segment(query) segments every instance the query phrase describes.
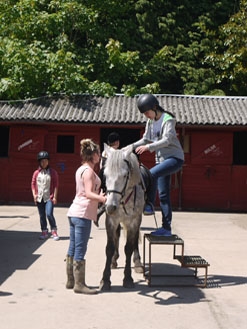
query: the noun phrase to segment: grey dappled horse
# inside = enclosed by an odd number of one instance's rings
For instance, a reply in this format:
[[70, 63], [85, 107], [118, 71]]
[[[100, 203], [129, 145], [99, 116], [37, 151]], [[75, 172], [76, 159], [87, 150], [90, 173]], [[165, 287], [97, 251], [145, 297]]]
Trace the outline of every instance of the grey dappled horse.
[[106, 211], [106, 228], [107, 234], [106, 257], [106, 262], [105, 267], [100, 285], [100, 290], [110, 290], [111, 286], [110, 275], [111, 277], [111, 265], [116, 267], [116, 260], [119, 256], [118, 253], [120, 230], [120, 224], [126, 231], [126, 240], [125, 249], [126, 260], [124, 272], [123, 286], [127, 288], [135, 287], [131, 273], [131, 257], [134, 252], [133, 260], [136, 271], [140, 273], [143, 269], [140, 259], [138, 246], [141, 221], [144, 204], [144, 192], [138, 160], [132, 151], [132, 145], [120, 150], [115, 150], [106, 145], [104, 150], [108, 153], [104, 171], [107, 193], [107, 201], [105, 205]]

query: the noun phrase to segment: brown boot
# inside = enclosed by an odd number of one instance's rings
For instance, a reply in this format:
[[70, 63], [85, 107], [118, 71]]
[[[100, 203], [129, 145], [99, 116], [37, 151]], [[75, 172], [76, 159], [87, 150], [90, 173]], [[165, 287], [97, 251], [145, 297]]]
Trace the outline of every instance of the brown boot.
[[75, 293], [90, 294], [97, 294], [97, 290], [89, 288], [85, 283], [85, 260], [81, 260], [83, 261], [74, 261], [73, 266], [74, 279], [75, 279], [74, 291]]
[[74, 283], [73, 266], [73, 257], [72, 257], [68, 255], [66, 257], [66, 267], [67, 279], [66, 288], [69, 289], [73, 289], [74, 287]]

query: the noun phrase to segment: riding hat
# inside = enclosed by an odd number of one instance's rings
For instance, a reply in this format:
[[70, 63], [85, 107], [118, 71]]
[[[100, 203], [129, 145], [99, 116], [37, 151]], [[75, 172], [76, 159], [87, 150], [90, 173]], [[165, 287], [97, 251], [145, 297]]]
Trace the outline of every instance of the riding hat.
[[140, 95], [137, 101], [137, 106], [140, 112], [143, 113], [147, 112], [147, 111], [152, 109], [156, 106], [159, 106], [159, 103], [157, 99], [154, 95], [150, 94], [143, 94], [141, 95]]
[[48, 159], [49, 161], [50, 157], [49, 154], [47, 151], [40, 151], [37, 156], [37, 160], [39, 161], [43, 159]]
[[107, 141], [109, 145], [114, 143], [115, 142], [120, 140], [120, 137], [118, 133], [114, 132], [113, 132], [109, 134]]

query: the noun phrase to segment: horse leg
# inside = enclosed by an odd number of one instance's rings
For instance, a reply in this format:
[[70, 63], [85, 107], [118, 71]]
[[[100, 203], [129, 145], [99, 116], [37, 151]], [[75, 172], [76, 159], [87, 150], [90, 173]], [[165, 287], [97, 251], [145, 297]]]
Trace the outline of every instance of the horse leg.
[[143, 264], [142, 264], [140, 255], [139, 250], [139, 236], [136, 240], [135, 238], [134, 247], [133, 256], [134, 268], [136, 273], [143, 273]]
[[123, 287], [128, 288], [132, 288], [134, 287], [134, 283], [133, 279], [131, 275], [131, 259], [135, 245], [136, 238], [138, 242], [139, 231], [139, 229], [134, 235], [132, 234], [128, 231], [127, 235], [127, 239], [125, 247], [125, 251], [126, 261], [125, 265], [124, 274]]
[[109, 291], [111, 288], [111, 283], [110, 279], [111, 273], [111, 262], [114, 252], [115, 249], [114, 244], [114, 240], [113, 238], [108, 236], [106, 248], [106, 262], [102, 280], [101, 280], [99, 289], [102, 291]]
[[133, 277], [132, 279], [131, 272], [131, 258], [133, 251], [133, 244], [129, 241], [127, 240], [125, 247], [125, 250], [126, 260], [124, 272], [123, 287], [128, 288], [133, 288], [134, 286]]
[[117, 260], [119, 257], [119, 241], [121, 229], [121, 226], [120, 223], [116, 231], [116, 232], [115, 249], [114, 254], [112, 258], [111, 267], [112, 269], [116, 269], [118, 265]]

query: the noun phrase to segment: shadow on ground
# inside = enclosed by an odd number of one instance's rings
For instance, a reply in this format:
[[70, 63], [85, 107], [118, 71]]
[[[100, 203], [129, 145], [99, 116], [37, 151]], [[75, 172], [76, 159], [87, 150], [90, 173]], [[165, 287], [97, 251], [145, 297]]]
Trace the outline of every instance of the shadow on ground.
[[[154, 286], [148, 286], [148, 285], [144, 277], [135, 282], [135, 289], [127, 289], [119, 285], [112, 285], [111, 290], [109, 291], [103, 291], [100, 293], [132, 293], [133, 291], [142, 296], [153, 299], [155, 304], [164, 306], [168, 305], [183, 304], [191, 304], [201, 302], [211, 302], [206, 299], [204, 291], [208, 289], [219, 288], [225, 288], [238, 285], [245, 285], [247, 282], [247, 277], [238, 276], [216, 275], [212, 275], [208, 276], [208, 283], [206, 288], [194, 286], [194, 284], [201, 281], [201, 277], [195, 278], [194, 275], [194, 270], [181, 268], [179, 265], [154, 263], [154, 269], [156, 273], [163, 274], [153, 278], [153, 282]], [[112, 277], [115, 271], [123, 271], [124, 267], [119, 267], [116, 269], [112, 270]]]
[[10, 276], [17, 270], [24, 270], [29, 268], [40, 256], [36, 254], [34, 256], [35, 251], [39, 248], [41, 244], [46, 242], [38, 239], [40, 233], [36, 232], [9, 231], [0, 230], [0, 285]]

